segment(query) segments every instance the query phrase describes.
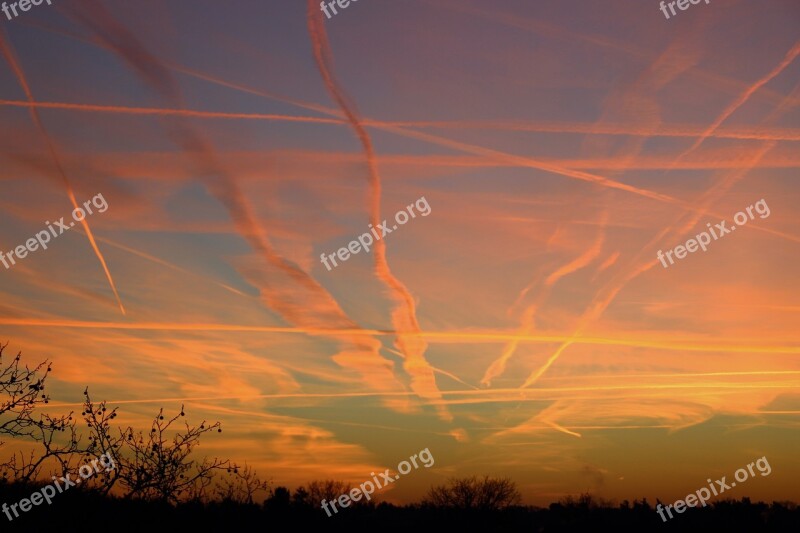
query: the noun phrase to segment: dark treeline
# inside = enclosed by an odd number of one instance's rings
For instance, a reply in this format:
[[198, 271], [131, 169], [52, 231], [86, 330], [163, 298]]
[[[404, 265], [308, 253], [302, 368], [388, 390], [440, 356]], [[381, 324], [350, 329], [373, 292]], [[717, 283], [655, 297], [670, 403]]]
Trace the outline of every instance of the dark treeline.
[[336, 480], [314, 480], [292, 491], [262, 480], [253, 468], [224, 459], [196, 457], [200, 439], [223, 432], [219, 422], [190, 423], [183, 407], [169, 415], [161, 408], [147, 429], [117, 425], [118, 409], [94, 402], [86, 389], [82, 410], [54, 416], [45, 411], [50, 399], [44, 388], [52, 367], [46, 360], [33, 367], [23, 364], [20, 354], [4, 361], [5, 344], [0, 346], [0, 450], [7, 450], [8, 439], [21, 439], [34, 444], [33, 451], [12, 453], [0, 459], [0, 531], [125, 532], [199, 532], [250, 529], [285, 531], [300, 527], [336, 531], [405, 531], [414, 526], [461, 531], [521, 531], [528, 532], [599, 531], [637, 532], [658, 530], [715, 532], [800, 531], [800, 512], [792, 502], [753, 503], [748, 499], [710, 502], [706, 508], [690, 508], [665, 524], [647, 500], [615, 504], [584, 495], [566, 498], [545, 508], [521, 506], [521, 496], [513, 480], [486, 476], [449, 479], [445, 484], [431, 487], [419, 503], [401, 506], [360, 499], [327, 514], [322, 505], [350, 492], [353, 487]]
[[[586, 531], [648, 532], [653, 531], [743, 532], [800, 532], [800, 511], [791, 503], [752, 503], [748, 499], [716, 501], [701, 509], [690, 509], [664, 524], [651, 504], [645, 501], [624, 502], [617, 505], [595, 502], [587, 495], [541, 508], [516, 505], [494, 510], [464, 509], [417, 504], [402, 506], [373, 502], [348, 508], [330, 517], [318, 506], [294, 497], [286, 497], [279, 486], [262, 504], [249, 504], [235, 501], [183, 502], [175, 504], [149, 500], [134, 500], [105, 495], [89, 490], [77, 490], [62, 494], [49, 505], [40, 505], [10, 523], [0, 515], [3, 531], [45, 531], [54, 528], [66, 532], [202, 532], [237, 531], [252, 527], [262, 531], [289, 531], [297, 528], [332, 531], [411, 531], [414, 526], [459, 531], [579, 532]], [[37, 487], [20, 484], [0, 484], [0, 500], [6, 502], [27, 498]]]

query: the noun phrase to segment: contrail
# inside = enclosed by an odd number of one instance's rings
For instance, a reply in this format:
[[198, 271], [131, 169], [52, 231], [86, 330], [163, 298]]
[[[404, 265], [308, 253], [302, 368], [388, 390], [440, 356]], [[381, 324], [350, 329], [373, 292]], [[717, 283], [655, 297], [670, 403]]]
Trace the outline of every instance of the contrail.
[[[51, 109], [84, 112], [111, 113], [150, 116], [174, 116], [199, 118], [276, 121], [325, 124], [348, 125], [348, 121], [342, 119], [254, 113], [236, 113], [180, 109], [104, 105], [64, 102], [37, 102], [0, 99], [0, 106]], [[686, 162], [662, 156], [639, 159], [623, 162], [613, 158], [599, 159], [538, 159], [544, 164], [554, 168], [560, 167], [574, 170], [599, 168], [609, 170], [638, 169], [717, 169], [738, 167], [738, 162], [728, 159], [721, 161], [696, 161]], [[689, 137], [703, 132], [698, 128], [668, 133], [657, 128], [636, 130], [627, 129], [607, 131], [603, 124], [567, 125], [553, 127], [532, 125], [516, 128], [528, 131], [551, 131], [594, 134], [614, 131], [618, 134], [652, 137], [669, 135], [679, 137]], [[744, 131], [727, 133], [721, 133], [716, 130], [705, 136], [760, 140], [800, 140], [800, 134], [788, 129], [784, 133], [776, 132], [748, 133]], [[501, 162], [494, 158], [486, 156], [479, 159], [458, 159], [446, 156], [426, 156], [432, 160], [426, 164], [458, 166], [518, 166], [517, 163]], [[428, 127], [425, 122], [414, 123], [374, 121], [364, 120], [361, 125], [377, 128], [403, 126]], [[778, 160], [764, 165], [771, 168], [794, 168], [799, 164], [792, 160]], [[402, 155], [378, 157], [391, 162], [402, 161]], [[456, 128], [462, 127], [459, 122], [452, 122], [449, 127]], [[679, 160], [689, 152], [685, 152]]]
[[[650, 95], [659, 91], [663, 86], [676, 78], [696, 61], [695, 52], [689, 53], [681, 48], [685, 46], [682, 40], [670, 45], [635, 81], [631, 87], [612, 95], [608, 109], [604, 110], [603, 114], [599, 121], [601, 123], [618, 112], [629, 114], [632, 107], [635, 113], [641, 113], [642, 108], [651, 111], [645, 114], [645, 119], [649, 121], [644, 127], [652, 130], [657, 129], [661, 122], [658, 106]], [[576, 332], [556, 350], [536, 372], [529, 376], [522, 386], [523, 388], [536, 382], [558, 359], [561, 355], [579, 336], [590, 312], [596, 312], [598, 308], [590, 304], [590, 311], [585, 312]], [[648, 137], [636, 139], [620, 149], [617, 155], [622, 161], [622, 171], [626, 170], [630, 161], [640, 153], [644, 143]], [[596, 248], [592, 258], [599, 256], [600, 250]], [[677, 62], [670, 58], [677, 55], [682, 59]]]
[[[661, 124], [652, 129], [631, 123], [595, 123], [539, 121], [535, 122], [527, 121], [497, 120], [473, 121], [463, 120], [441, 121], [386, 121], [364, 120], [364, 125], [374, 127], [384, 125], [388, 126], [437, 129], [467, 129], [525, 131], [548, 133], [577, 133], [599, 135], [657, 137], [696, 137], [705, 131], [699, 126], [684, 124]], [[800, 140], [800, 131], [792, 128], [765, 128], [739, 126], [711, 131], [707, 135], [711, 137], [747, 140], [773, 140], [796, 141]]]
[[[631, 57], [647, 61], [651, 60], [652, 54], [640, 46], [624, 41], [614, 39], [604, 35], [591, 34], [585, 31], [576, 31], [558, 26], [532, 18], [519, 17], [494, 9], [482, 9], [462, 1], [448, 0], [424, 0], [429, 4], [479, 16], [512, 27], [541, 34], [546, 36], [562, 38], [570, 42], [583, 41], [589, 44], [622, 52]], [[705, 82], [711, 81], [724, 86], [725, 90], [732, 92], [740, 90], [746, 83], [713, 72], [702, 70], [697, 67], [692, 67], [688, 72], [694, 77]], [[779, 92], [766, 90], [763, 95], [766, 99], [777, 102], [784, 98]], [[794, 99], [794, 105], [800, 104], [800, 100]]]
[[[653, 130], [634, 124], [612, 123], [582, 123], [491, 121], [386, 121], [365, 119], [360, 122], [363, 126], [376, 128], [381, 126], [438, 129], [477, 129], [563, 133], [575, 133], [603, 135], [658, 137], [696, 137], [701, 134], [708, 137], [750, 140], [800, 141], [800, 131], [789, 128], [772, 128], [740, 127], [724, 129], [704, 130], [698, 126], [684, 125], [660, 125]], [[300, 116], [279, 114], [219, 112], [197, 110], [105, 105], [63, 102], [37, 102], [2, 99], [0, 105], [14, 107], [40, 108], [140, 115], [170, 115], [200, 118], [278, 121], [292, 122], [349, 125], [345, 119]], [[176, 71], [186, 73], [198, 78], [245, 92], [260, 94], [242, 86], [213, 78], [203, 74], [175, 67]], [[321, 112], [326, 109], [321, 106], [308, 104], [287, 98], [296, 106]], [[286, 98], [279, 95], [271, 95], [276, 99]]]
[[[483, 156], [515, 166], [537, 168], [557, 174], [589, 181], [599, 182], [605, 185], [605, 180], [621, 186], [611, 188], [623, 188], [621, 184], [595, 174], [583, 173], [579, 175], [571, 175], [567, 173], [569, 169], [550, 162], [537, 160], [455, 141], [449, 139], [402, 128], [380, 121], [375, 121], [365, 118], [362, 124], [371, 124], [371, 127], [410, 138], [415, 138], [433, 144], [439, 144], [466, 153]], [[285, 97], [261, 90], [227, 82], [207, 75], [191, 74], [191, 70], [181, 71], [200, 79], [248, 93], [306, 108], [317, 110], [330, 116], [341, 117], [341, 112], [317, 104], [305, 103], [298, 103], [297, 100]], [[645, 189], [641, 189], [631, 192], [669, 203], [676, 204], [690, 211], [696, 209], [692, 204], [666, 195], [661, 195]], [[750, 223], [752, 229], [781, 237], [794, 242], [800, 242], [800, 237]], [[720, 218], [727, 216], [717, 213], [708, 213]]]
[[[607, 284], [596, 294], [588, 308], [580, 318], [580, 323], [573, 335], [556, 350], [539, 370], [529, 376], [521, 387], [525, 388], [535, 383], [552, 365], [570, 345], [578, 341], [583, 329], [591, 322], [599, 318], [627, 283], [649, 270], [658, 263], [658, 259], [646, 260], [631, 271], [612, 280]], [[645, 253], [651, 253], [654, 247], [665, 238], [672, 238], [677, 239], [683, 236], [694, 227], [702, 215], [707, 213], [708, 207], [716, 196], [727, 190], [737, 181], [744, 177], [774, 145], [773, 141], [763, 143], [746, 164], [742, 164], [742, 168], [708, 191], [700, 207], [692, 207], [690, 219], [680, 227], [676, 228], [679, 224], [682, 214], [677, 221], [654, 236], [631, 261], [631, 265], [639, 260]], [[782, 104], [778, 109], [784, 109]]]
[[[313, 329], [321, 323], [331, 322], [337, 326], [327, 332], [322, 328], [316, 328], [321, 335], [331, 335], [331, 331], [339, 331], [331, 337], [344, 347], [333, 358], [340, 366], [358, 371], [366, 381], [376, 388], [391, 389], [403, 386], [392, 373], [392, 363], [379, 354], [380, 343], [377, 339], [352, 334], [352, 330], [358, 330], [358, 325], [345, 314], [334, 297], [311, 276], [296, 264], [282, 256], [275, 250], [266, 233], [259, 224], [251, 206], [238, 184], [220, 164], [212, 145], [192, 129], [183, 117], [177, 116], [167, 123], [172, 137], [187, 153], [193, 156], [204, 177], [203, 181], [211, 194], [227, 209], [239, 233], [260, 256], [267, 266], [288, 277], [293, 283], [280, 286], [273, 280], [258, 273], [256, 283], [266, 304], [291, 323]], [[115, 19], [99, 1], [91, 0], [91, 8], [70, 8], [70, 15], [93, 32], [102, 47], [110, 50], [127, 64], [150, 86], [175, 107], [182, 107], [182, 98], [179, 87], [171, 72], [122, 24]]]
[[[61, 177], [66, 187], [68, 196], [75, 210], [79, 208], [70, 182], [62, 165], [60, 158], [53, 142], [42, 121], [36, 108], [31, 106], [30, 113], [35, 124], [46, 144], [57, 171]], [[14, 72], [20, 85], [26, 94], [29, 104], [35, 103], [32, 93], [25, 76], [17, 60], [10, 43], [7, 39], [4, 30], [0, 30], [0, 49]], [[112, 277], [105, 260], [96, 243], [92, 232], [85, 217], [80, 222], [95, 254], [100, 262], [122, 314], [127, 315]]]
[[[797, 386], [795, 382], [789, 381], [785, 383], [756, 383], [740, 381], [716, 383], [702, 383], [640, 384], [618, 385], [557, 387], [550, 387], [522, 390], [514, 388], [492, 389], [450, 390], [441, 391], [441, 396], [478, 397], [478, 401], [490, 402], [519, 401], [522, 393], [522, 397], [536, 401], [546, 397], [548, 393], [617, 391], [689, 389], [706, 389], [710, 388], [731, 389], [735, 392], [736, 388], [755, 389], [770, 389], [787, 388]], [[385, 397], [404, 397], [417, 395], [411, 391], [372, 391], [368, 392], [322, 393], [296, 393], [254, 394], [194, 397], [178, 397], [151, 399], [107, 400], [107, 404], [134, 404], [180, 402], [207, 401], [241, 399], [323, 399]], [[81, 403], [50, 403], [54, 407], [84, 405]], [[775, 371], [768, 374], [798, 374], [798, 371]], [[761, 372], [743, 372], [734, 374], [742, 376], [763, 374]], [[493, 399], [480, 399], [481, 396], [498, 397]]]
[[546, 422], [546, 424], [555, 429], [559, 431], [575, 437], [582, 438], [581, 434], [567, 429], [562, 426], [561, 426], [554, 422]]
[[[761, 147], [754, 152], [747, 163], [741, 163], [742, 167], [709, 189], [700, 202], [700, 206], [691, 206], [690, 213], [685, 223], [680, 227], [681, 214], [675, 222], [657, 234], [635, 255], [629, 264], [635, 264], [645, 254], [665, 238], [681, 238], [694, 227], [702, 216], [709, 213], [709, 207], [714, 200], [740, 180], [775, 146], [775, 141], [762, 142]], [[655, 258], [634, 267], [625, 274], [615, 277], [596, 294], [589, 306], [580, 318], [579, 324], [570, 339], [561, 344], [558, 348], [537, 371], [529, 375], [521, 387], [525, 388], [536, 383], [559, 358], [567, 348], [577, 340], [587, 325], [601, 316], [627, 283], [649, 270], [659, 262]], [[785, 110], [795, 98], [795, 94], [800, 88], [799, 84], [766, 118], [764, 122], [771, 122]], [[759, 81], [752, 87], [759, 87]], [[749, 90], [745, 93], [753, 94]]]
[[800, 41], [798, 41], [787, 53], [781, 62], [768, 73], [753, 84], [740, 94], [738, 98], [732, 102], [696, 140], [691, 146], [676, 159], [679, 161], [698, 147], [710, 136], [715, 132], [724, 121], [738, 109], [747, 102], [749, 98], [763, 86], [786, 69], [800, 53]]
[[[423, 356], [427, 345], [420, 338], [410, 339], [405, 336], [406, 332], [415, 333], [419, 331], [414, 300], [412, 295], [403, 283], [392, 274], [386, 258], [386, 246], [384, 240], [377, 240], [374, 246], [374, 260], [376, 275], [391, 289], [394, 296], [400, 305], [392, 314], [392, 320], [399, 333], [396, 346], [404, 353], [404, 367], [412, 378], [412, 388], [423, 397], [434, 398], [440, 397], [432, 368]], [[315, 60], [327, 90], [347, 118], [363, 147], [369, 171], [370, 201], [369, 217], [371, 224], [377, 227], [382, 221], [380, 217], [381, 183], [372, 142], [359, 117], [355, 107], [335, 79], [332, 68], [332, 54], [321, 14], [314, 0], [308, 0], [307, 23]], [[445, 418], [451, 418], [450, 414], [442, 413]]]
[[[444, 343], [463, 343], [467, 342], [498, 343], [516, 340], [522, 342], [549, 343], [571, 342], [576, 344], [639, 347], [666, 350], [710, 352], [795, 354], [800, 352], [800, 346], [746, 344], [753, 341], [746, 339], [735, 339], [729, 344], [711, 344], [691, 340], [590, 337], [574, 338], [568, 335], [537, 335], [506, 331], [427, 331], [402, 333], [408, 336], [423, 338]], [[254, 326], [235, 324], [201, 323], [169, 323], [147, 322], [138, 323], [118, 322], [82, 321], [63, 319], [16, 318], [0, 318], [0, 325], [6, 326], [116, 330], [153, 331], [229, 332], [306, 335], [313, 336], [357, 336], [361, 337], [398, 336], [401, 332], [394, 330], [365, 329], [357, 327], [351, 328], [330, 328], [267, 326]]]
[[[525, 388], [536, 383], [558, 359], [568, 347], [577, 340], [588, 323], [599, 318], [628, 282], [655, 266], [658, 260], [652, 259], [634, 267], [632, 271], [613, 279], [596, 294], [588, 308], [581, 317], [577, 329], [569, 340], [561, 344], [540, 368], [529, 376], [521, 387]], [[742, 168], [708, 190], [698, 206], [687, 206], [690, 213], [687, 220], [682, 227], [675, 228], [680, 223], [680, 218], [652, 238], [630, 262], [634, 264], [649, 250], [667, 236], [677, 238], [684, 236], [698, 221], [702, 216], [708, 214], [711, 203], [720, 195], [747, 174], [775, 145], [777, 141], [765, 141], [746, 164], [742, 164]], [[689, 153], [714, 131], [732, 113], [763, 85], [788, 66], [800, 52], [800, 43], [798, 41], [782, 62], [767, 75], [753, 84], [710, 126], [684, 155]], [[795, 100], [799, 85], [795, 90], [783, 99], [763, 122], [771, 122]], [[606, 294], [601, 297], [605, 290]]]
[[198, 277], [219, 286], [228, 291], [240, 296], [248, 297], [249, 296], [236, 289], [228, 285], [215, 280], [206, 276], [189, 270], [152, 255], [146, 253], [105, 238], [98, 237], [97, 240], [111, 246], [148, 260], [155, 263], [182, 273]]
[[[614, 181], [599, 175], [574, 170], [538, 160], [486, 148], [396, 126], [380, 121], [376, 121], [352, 115], [362, 131], [365, 125], [388, 132], [465, 152], [511, 163], [517, 166], [538, 169], [560, 175], [594, 183], [608, 187], [622, 190], [664, 202], [681, 204], [681, 201], [666, 195]], [[301, 106], [307, 109], [313, 109], [334, 117], [341, 117], [343, 112], [318, 105], [298, 102], [296, 99], [283, 97], [274, 93], [248, 88], [227, 82], [205, 75], [201, 76], [185, 71], [185, 73], [196, 76], [200, 79], [271, 99]], [[341, 93], [336, 102], [340, 104], [344, 103], [347, 110], [352, 109]], [[329, 49], [320, 49], [321, 60], [325, 61], [330, 55]], [[323, 77], [330, 76], [329, 70], [323, 70]], [[309, 27], [312, 27], [313, 16], [309, 16]], [[320, 28], [324, 36], [324, 23]], [[311, 0], [308, 0], [309, 4], [311, 10]], [[315, 45], [315, 55], [317, 50]]]
[[[418, 139], [435, 144], [438, 144], [469, 153], [476, 153], [475, 150], [484, 150], [483, 154], [490, 153], [489, 157], [496, 159], [500, 158], [517, 166], [529, 166], [562, 175], [590, 181], [609, 181], [613, 184], [618, 183], [600, 176], [584, 173], [581, 177], [567, 174], [565, 169], [557, 165], [547, 164], [543, 167], [527, 164], [519, 164], [520, 160], [531, 163], [535, 160], [501, 152], [488, 150], [481, 147], [460, 143], [436, 136], [424, 136], [418, 132], [402, 128], [393, 124], [403, 124], [373, 120], [366, 117], [360, 122], [365, 125], [404, 136]], [[314, 110], [335, 117], [342, 117], [342, 112], [319, 105], [302, 101], [282, 95], [233, 83], [171, 63], [167, 65], [173, 70], [203, 80], [240, 91], [291, 104], [305, 109]], [[105, 43], [97, 43], [93, 41], [88, 41], [85, 37], [59, 29], [45, 27], [46, 30], [64, 35], [102, 47], [111, 48]], [[756, 226], [751, 226], [759, 230], [777, 235], [800, 243], [800, 238]], [[678, 203], [687, 208], [687, 204], [665, 195], [660, 195], [660, 200], [670, 203]], [[787, 138], [780, 137], [780, 140], [795, 140], [796, 134], [793, 129], [787, 133]], [[652, 132], [639, 132], [638, 135], [652, 135]], [[636, 53], [641, 57], [647, 56], [637, 50]], [[643, 189], [644, 193], [658, 194]], [[688, 131], [685, 136], [692, 136]], [[705, 76], [711, 80], [712, 75]], [[759, 138], [756, 133], [753, 138]]]
[[250, 120], [259, 120], [332, 124], [346, 124], [345, 120], [325, 118], [255, 113], [239, 113], [219, 112], [179, 109], [119, 106], [55, 102], [41, 102], [10, 100], [2, 100], [0, 102], [2, 106], [35, 108], [56, 109], [139, 115], [172, 116]]
[[599, 175], [563, 167], [537, 159], [515, 155], [501, 151], [461, 142], [425, 133], [389, 126], [383, 125], [378, 127], [383, 130], [393, 132], [408, 137], [426, 141], [430, 143], [477, 155], [489, 157], [503, 161], [513, 162], [516, 166], [532, 168], [614, 189], [623, 191], [658, 201], [673, 204], [682, 204], [683, 202], [671, 196], [616, 181]]
[[[551, 288], [563, 277], [568, 275], [587, 266], [600, 255], [605, 239], [605, 229], [608, 219], [608, 210], [601, 215], [599, 223], [600, 228], [593, 244], [580, 255], [557, 269], [545, 278], [541, 289], [533, 301], [524, 311], [521, 317], [519, 333], [528, 334], [533, 331], [535, 324], [535, 316], [539, 308], [549, 296]], [[499, 377], [505, 371], [506, 365], [518, 348], [520, 340], [514, 339], [505, 346], [501, 356], [497, 359], [487, 368], [481, 381], [482, 385], [489, 386], [494, 378]], [[523, 289], [517, 301], [520, 302], [529, 291], [535, 287], [535, 281]]]
[[[479, 388], [468, 383], [457, 376], [453, 374], [442, 369], [431, 366], [432, 370], [437, 373], [447, 376], [461, 384], [469, 387], [473, 389], [477, 389]], [[390, 348], [386, 348], [391, 352], [401, 357], [405, 357], [405, 354], [396, 350]]]

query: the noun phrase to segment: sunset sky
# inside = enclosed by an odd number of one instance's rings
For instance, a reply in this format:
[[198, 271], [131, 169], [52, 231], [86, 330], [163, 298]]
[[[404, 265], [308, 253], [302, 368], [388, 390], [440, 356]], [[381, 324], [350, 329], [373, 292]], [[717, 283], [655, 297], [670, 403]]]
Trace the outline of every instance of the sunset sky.
[[[800, 283], [800, 4], [795, 0], [710, 0], [665, 19], [656, 1], [516, 0], [358, 0], [328, 20], [315, 1], [289, 0], [52, 0], [10, 19], [0, 13], [0, 252], [14, 249], [100, 193], [109, 206], [0, 272], [0, 340], [32, 363], [52, 359], [52, 412], [80, 409], [84, 389], [122, 409], [118, 422], [145, 427], [159, 408], [223, 423], [223, 434], [206, 435], [199, 452], [249, 463], [276, 485], [297, 486], [313, 479], [334, 478], [357, 484], [428, 447], [436, 465], [411, 472], [380, 495], [397, 503], [419, 500], [428, 487], [458, 475], [512, 476], [527, 503], [541, 505], [585, 491], [610, 499], [674, 500], [765, 455], [773, 471], [725, 493], [734, 498], [800, 499]], [[329, 271], [320, 260], [423, 197], [431, 209]], [[665, 269], [656, 257], [760, 202], [770, 210]], [[25, 444], [11, 440], [0, 451], [3, 457]]]

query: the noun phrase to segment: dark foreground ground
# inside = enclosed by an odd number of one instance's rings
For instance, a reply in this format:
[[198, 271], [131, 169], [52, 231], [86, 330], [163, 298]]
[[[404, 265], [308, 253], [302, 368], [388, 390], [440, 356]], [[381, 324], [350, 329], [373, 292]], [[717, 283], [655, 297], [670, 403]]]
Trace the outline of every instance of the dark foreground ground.
[[[190, 503], [173, 506], [157, 502], [127, 500], [105, 497], [79, 489], [58, 495], [49, 506], [45, 501], [11, 521], [0, 512], [0, 531], [105, 533], [146, 532], [292, 531], [296, 530], [366, 532], [413, 532], [415, 527], [427, 530], [457, 531], [572, 532], [592, 531], [643, 532], [657, 531], [740, 532], [800, 532], [800, 510], [792, 503], [751, 503], [748, 499], [719, 501], [703, 509], [690, 509], [664, 524], [649, 502], [624, 503], [615, 507], [598, 505], [594, 503], [553, 504], [548, 508], [516, 507], [494, 512], [428, 508], [417, 505], [402, 507], [385, 504], [347, 508], [329, 518], [323, 511], [305, 504], [267, 501], [258, 506], [229, 502], [204, 504]], [[12, 504], [31, 495], [31, 488], [0, 484], [0, 503]]]

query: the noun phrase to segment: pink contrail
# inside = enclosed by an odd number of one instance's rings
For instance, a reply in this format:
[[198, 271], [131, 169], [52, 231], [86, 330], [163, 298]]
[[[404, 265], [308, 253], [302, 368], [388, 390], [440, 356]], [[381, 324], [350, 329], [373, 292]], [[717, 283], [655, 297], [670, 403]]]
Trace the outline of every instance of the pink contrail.
[[[61, 177], [66, 187], [68, 196], [75, 210], [79, 208], [73, 189], [64, 169], [54, 144], [42, 121], [36, 108], [30, 107], [31, 116], [46, 144], [57, 171]], [[4, 31], [0, 30], [0, 48], [15, 74], [28, 99], [29, 104], [35, 104], [31, 89], [11, 47], [10, 43], [7, 43]], [[109, 269], [85, 217], [80, 222], [83, 228], [92, 248], [102, 267], [122, 314], [127, 314], [122, 303]]]
[[682, 154], [679, 159], [691, 152], [703, 143], [705, 139], [712, 135], [725, 120], [745, 103], [754, 94], [764, 85], [782, 72], [785, 68], [789, 66], [800, 53], [800, 40], [787, 53], [781, 62], [767, 74], [745, 90], [742, 94], [723, 111], [717, 118], [700, 136], [687, 151]]
[[[420, 338], [403, 336], [404, 332], [417, 333], [419, 329], [413, 296], [403, 283], [393, 275], [387, 262], [385, 241], [377, 240], [374, 247], [375, 268], [376, 274], [391, 290], [399, 305], [391, 315], [396, 330], [402, 333], [397, 337], [397, 345], [405, 356], [404, 367], [412, 377], [412, 388], [422, 396], [429, 398], [440, 398], [440, 393], [436, 385], [433, 369], [425, 359], [424, 354], [427, 344]], [[363, 147], [369, 170], [370, 199], [369, 212], [370, 221], [375, 227], [382, 222], [380, 216], [381, 182], [371, 138], [363, 126], [355, 108], [334, 77], [332, 66], [332, 55], [321, 13], [315, 0], [308, 0], [307, 22], [315, 59], [327, 90], [347, 118]], [[447, 413], [440, 412], [446, 418], [451, 418]]]

